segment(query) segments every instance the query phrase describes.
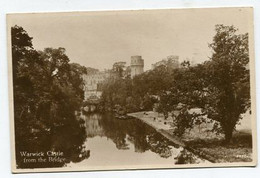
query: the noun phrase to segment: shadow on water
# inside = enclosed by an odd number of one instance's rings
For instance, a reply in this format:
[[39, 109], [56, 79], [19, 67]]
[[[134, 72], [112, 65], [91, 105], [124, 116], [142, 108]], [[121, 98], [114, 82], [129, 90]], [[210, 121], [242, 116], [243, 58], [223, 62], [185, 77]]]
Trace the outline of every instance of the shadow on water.
[[[130, 150], [131, 145], [135, 153], [144, 153], [148, 151], [155, 153], [165, 159], [170, 157], [175, 159], [174, 164], [183, 164], [196, 163], [197, 157], [169, 141], [161, 135], [154, 129], [137, 119], [121, 120], [115, 118], [113, 114], [109, 113], [103, 114], [96, 114], [80, 115], [77, 120], [73, 119], [69, 120], [65, 123], [63, 125], [57, 126], [48, 131], [35, 132], [34, 134], [31, 134], [24, 138], [15, 138], [22, 140], [16, 144], [16, 152], [17, 168], [40, 168], [63, 167], [72, 162], [76, 164], [91, 157], [91, 152], [96, 151], [101, 152], [105, 149], [95, 150], [85, 148], [89, 146], [88, 139], [98, 139], [96, 136], [105, 137], [113, 142], [116, 148], [112, 151], [115, 156], [118, 151]], [[21, 152], [26, 152], [32, 153], [43, 152], [45, 155], [39, 156], [22, 156]], [[52, 156], [48, 156], [46, 152], [62, 152], [64, 155]], [[40, 156], [42, 161], [39, 161]]]
[[[21, 140], [20, 142], [16, 142], [16, 158], [17, 168], [44, 168], [61, 167], [66, 166], [67, 163], [72, 162], [79, 162], [89, 157], [89, 151], [84, 148], [83, 144], [86, 138], [85, 127], [82, 127], [83, 120], [69, 119], [61, 125], [57, 126], [57, 125], [48, 130], [42, 130], [32, 133], [26, 135], [22, 138], [16, 138], [16, 140]], [[30, 155], [26, 154], [28, 153], [33, 153]]]
[[[86, 124], [86, 128], [87, 138], [92, 138], [96, 136], [106, 137], [111, 140], [112, 140], [118, 150], [128, 150], [130, 146], [129, 142], [134, 145], [134, 151], [138, 153], [143, 153], [149, 150], [159, 155], [160, 157], [164, 158], [175, 157], [175, 164], [183, 164], [196, 163], [197, 157], [191, 153], [181, 148], [164, 137], [154, 129], [141, 121], [137, 119], [132, 119], [124, 120], [116, 119], [112, 113], [107, 113], [105, 114], [90, 114], [82, 117], [84, 118]], [[174, 151], [171, 149], [181, 149], [183, 150], [177, 153], [179, 154], [173, 155]]]
[[[124, 148], [127, 146], [125, 145], [124, 145], [126, 138], [127, 139], [134, 145], [135, 151], [141, 153], [146, 151], [149, 150], [158, 154], [162, 157], [166, 158], [172, 156], [170, 150], [172, 149], [169, 147], [174, 145], [168, 141], [152, 128], [144, 123], [136, 119], [124, 120], [119, 120], [114, 118], [112, 114], [107, 114], [104, 119], [100, 119], [101, 126], [103, 127], [105, 134], [108, 138], [112, 139], [115, 144], [116, 144], [118, 149]], [[173, 146], [177, 147], [179, 146], [175, 145]]]

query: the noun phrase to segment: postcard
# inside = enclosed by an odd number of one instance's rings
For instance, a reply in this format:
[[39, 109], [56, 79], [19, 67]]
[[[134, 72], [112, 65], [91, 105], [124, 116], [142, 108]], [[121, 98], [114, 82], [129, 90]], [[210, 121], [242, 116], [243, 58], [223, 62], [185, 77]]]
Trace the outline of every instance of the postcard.
[[215, 167], [256, 166], [257, 161], [256, 144], [256, 106], [254, 52], [253, 7], [228, 7], [226, 8], [209, 8], [102, 11], [51, 13], [33, 13], [7, 14], [9, 75], [12, 169], [12, 173], [35, 172], [146, 169], [174, 168]]

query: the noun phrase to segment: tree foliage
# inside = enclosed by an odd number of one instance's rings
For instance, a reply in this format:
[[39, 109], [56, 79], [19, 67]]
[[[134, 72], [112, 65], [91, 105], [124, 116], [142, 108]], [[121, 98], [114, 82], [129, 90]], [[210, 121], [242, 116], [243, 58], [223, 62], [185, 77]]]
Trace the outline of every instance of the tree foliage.
[[[249, 61], [248, 46], [248, 34], [237, 34], [237, 29], [232, 26], [216, 25], [216, 33], [211, 44], [209, 46], [212, 50], [212, 57], [203, 63], [192, 66], [188, 61], [184, 61], [178, 69], [171, 68], [164, 65], [156, 67], [156, 68], [134, 77], [133, 79], [120, 79], [117, 81], [109, 82], [104, 90], [103, 95], [111, 105], [116, 104], [123, 106], [130, 105], [136, 107], [129, 107], [128, 111], [152, 110], [154, 103], [158, 103], [156, 108], [159, 113], [163, 113], [166, 119], [170, 113], [174, 120], [177, 135], [182, 135], [186, 129], [190, 129], [195, 125], [199, 123], [206, 122], [205, 117], [207, 116], [214, 124], [213, 131], [220, 133], [224, 133], [227, 144], [232, 137], [232, 133], [236, 125], [241, 118], [241, 114], [245, 113], [250, 107], [249, 69], [248, 65]], [[193, 108], [199, 108], [200, 112], [194, 114], [188, 111]]]
[[232, 26], [216, 25], [216, 34], [213, 39], [213, 43], [208, 46], [214, 51], [210, 61], [205, 64], [207, 70], [208, 94], [208, 98], [206, 110], [209, 118], [218, 121], [219, 125], [215, 125], [215, 129], [225, 134], [226, 142], [229, 142], [232, 137], [232, 133], [236, 125], [241, 118], [241, 114], [246, 112], [250, 106], [250, 92], [249, 69], [248, 65], [249, 61], [248, 34], [241, 34], [237, 35], [236, 33], [238, 29]]
[[[13, 81], [15, 130], [17, 165], [19, 167], [28, 167], [33, 166], [44, 167], [61, 166], [66, 163], [54, 163], [34, 165], [29, 164], [25, 164], [20, 156], [20, 151], [36, 152], [37, 151], [62, 150], [68, 162], [72, 159], [79, 161], [74, 155], [79, 155], [83, 150], [79, 147], [85, 139], [84, 136], [84, 129], [80, 127], [80, 120], [76, 119], [74, 111], [79, 110], [83, 100], [83, 82], [78, 71], [74, 66], [70, 64], [64, 48], [52, 49], [54, 48], [47, 48], [42, 51], [37, 51], [33, 48], [32, 39], [22, 27], [15, 26], [11, 28], [12, 44]], [[62, 133], [65, 129], [68, 134], [62, 135], [74, 142], [68, 146], [63, 145], [68, 142], [66, 139], [58, 143], [53, 139]]]
[[200, 116], [204, 114], [208, 118], [215, 121], [213, 129], [216, 133], [224, 133], [225, 137], [225, 142], [229, 143], [236, 126], [241, 118], [241, 114], [245, 113], [250, 107], [250, 94], [249, 71], [248, 62], [249, 64], [248, 43], [248, 34], [244, 34], [236, 35], [237, 29], [232, 26], [216, 25], [216, 34], [213, 38], [213, 43], [208, 46], [214, 51], [210, 60], [196, 66], [191, 67], [188, 65], [177, 74], [177, 90], [181, 93], [177, 96], [181, 98], [180, 102], [184, 104], [187, 109], [195, 107], [202, 109], [202, 113], [194, 114], [196, 113], [190, 113], [190, 118], [194, 122], [187, 122], [188, 112], [186, 112], [186, 116], [178, 117], [176, 122], [178, 133], [183, 133], [183, 129], [179, 128], [191, 128], [198, 121], [204, 122], [207, 120], [200, 120]]

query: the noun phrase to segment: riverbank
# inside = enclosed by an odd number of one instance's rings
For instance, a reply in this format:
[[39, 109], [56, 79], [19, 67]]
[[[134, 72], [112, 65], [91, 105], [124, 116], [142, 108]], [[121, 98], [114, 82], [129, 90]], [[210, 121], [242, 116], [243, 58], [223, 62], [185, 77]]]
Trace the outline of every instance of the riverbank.
[[[213, 125], [210, 123], [204, 123], [198, 126], [195, 126], [192, 130], [186, 131], [182, 137], [178, 137], [173, 134], [174, 126], [173, 128], [173, 123], [172, 118], [164, 119], [162, 115], [152, 111], [147, 112], [143, 112], [129, 113], [128, 115], [139, 119], [149, 125], [155, 129], [165, 137], [171, 141], [181, 146], [194, 153], [202, 158], [206, 159], [211, 162], [216, 162], [220, 163], [229, 162], [248, 162], [252, 161], [252, 144], [251, 129], [249, 128], [250, 124], [247, 123], [250, 121], [244, 121], [248, 125], [238, 127], [238, 131], [235, 132], [230, 144], [224, 146], [223, 143], [224, 135], [217, 135], [210, 131]], [[245, 115], [245, 119], [250, 116]]]

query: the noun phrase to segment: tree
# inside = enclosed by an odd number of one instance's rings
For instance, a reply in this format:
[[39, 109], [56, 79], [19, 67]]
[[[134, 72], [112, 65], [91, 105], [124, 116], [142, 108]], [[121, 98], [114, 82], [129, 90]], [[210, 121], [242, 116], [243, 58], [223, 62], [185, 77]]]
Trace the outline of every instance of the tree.
[[159, 96], [159, 102], [157, 110], [158, 113], [163, 113], [164, 117], [164, 119], [167, 119], [169, 115], [169, 112], [173, 111], [172, 101], [170, 97], [170, 92], [162, 92]]
[[202, 108], [205, 104], [205, 99], [204, 92], [205, 84], [204, 80], [205, 72], [203, 65], [190, 66], [189, 62], [184, 61], [179, 68], [174, 70], [171, 76], [170, 85], [167, 92], [163, 93], [162, 98], [160, 95], [159, 108], [159, 112], [165, 110], [165, 115], [167, 118], [167, 113], [172, 113], [173, 122], [175, 127], [174, 130], [174, 134], [180, 136], [185, 133], [186, 129], [191, 129], [194, 125], [194, 123], [198, 123], [201, 113], [191, 113], [189, 110], [193, 108]]
[[139, 97], [137, 95], [137, 97], [132, 94], [132, 80], [129, 76], [125, 78], [121, 78], [117, 76], [115, 77], [111, 76], [113, 77], [108, 78], [102, 85], [102, 92], [101, 101], [103, 106], [105, 110], [111, 110], [115, 108], [117, 106], [119, 106], [128, 112], [133, 112], [139, 110], [136, 108], [140, 108], [139, 102], [135, 99]]
[[149, 96], [147, 93], [143, 98], [141, 104], [144, 110], [148, 111], [153, 109], [153, 107], [154, 103], [158, 100], [152, 96]]
[[248, 63], [249, 63], [248, 34], [242, 34], [238, 35], [235, 33], [239, 30], [232, 26], [216, 25], [216, 34], [213, 39], [213, 43], [208, 46], [214, 51], [210, 61], [205, 63], [207, 74], [206, 80], [208, 84], [208, 100], [205, 109], [209, 118], [217, 121], [213, 129], [225, 134], [225, 142], [229, 143], [232, 137], [233, 130], [234, 130], [236, 125], [241, 118], [241, 114], [246, 112], [249, 107], [250, 109], [250, 94], [249, 71]]
[[74, 67], [69, 64], [69, 59], [65, 53], [65, 48], [52, 49], [54, 48], [45, 48], [44, 51], [39, 51], [40, 59], [44, 65], [42, 65], [40, 71], [44, 72], [39, 76], [41, 79], [37, 84], [41, 87], [37, 93], [40, 99], [39, 106], [44, 113], [41, 117], [45, 118], [49, 118], [50, 122], [57, 122], [58, 126], [64, 118], [69, 119], [74, 119], [74, 112], [79, 109], [82, 103], [84, 97], [83, 86], [83, 81], [80, 77], [80, 75]]
[[13, 74], [14, 82], [16, 82], [18, 72], [17, 74], [17, 72], [22, 62], [20, 61], [24, 60], [25, 56], [29, 54], [28, 53], [32, 52], [33, 48], [32, 43], [32, 37], [29, 37], [29, 36], [25, 30], [23, 28], [16, 25], [15, 26], [11, 28], [11, 32], [12, 52], [12, 58]]
[[12, 55], [13, 79], [13, 85], [14, 107], [15, 134], [16, 140], [16, 146], [19, 147], [26, 143], [22, 142], [23, 138], [31, 136], [30, 131], [34, 129], [35, 122], [33, 122], [35, 111], [35, 105], [36, 101], [34, 84], [32, 80], [31, 74], [35, 73], [37, 68], [36, 60], [39, 56], [37, 52], [33, 48], [32, 43], [32, 39], [23, 28], [18, 26], [11, 27]]
[[126, 68], [125, 66], [126, 62], [117, 62], [113, 64], [113, 69], [112, 70], [116, 75], [117, 76], [121, 78], [124, 77], [124, 72]]
[[[232, 137], [232, 134], [237, 124], [241, 118], [241, 114], [245, 113], [250, 107], [250, 94], [249, 71], [248, 62], [249, 64], [248, 43], [248, 34], [244, 34], [236, 35], [238, 29], [232, 26], [216, 25], [216, 34], [213, 38], [213, 42], [208, 46], [214, 51], [210, 60], [196, 66], [192, 67], [187, 63], [184, 63], [183, 67], [176, 75], [175, 81], [180, 101], [188, 109], [195, 107], [201, 108], [203, 113], [195, 114], [185, 112], [187, 117], [178, 117], [176, 122], [179, 128], [191, 128], [201, 115], [207, 115], [208, 118], [218, 122], [214, 122], [213, 131], [220, 133], [224, 133], [225, 137], [225, 143], [229, 143]], [[186, 122], [188, 117], [193, 121], [191, 122]], [[183, 129], [178, 133], [183, 133]]]
[[[81, 161], [75, 157], [82, 153], [82, 144], [85, 140], [85, 129], [80, 124], [82, 120], [77, 119], [75, 115], [75, 111], [80, 109], [83, 99], [83, 81], [79, 73], [76, 68], [69, 64], [69, 58], [66, 56], [64, 48], [52, 49], [54, 48], [47, 48], [43, 51], [37, 51], [33, 49], [32, 39], [22, 27], [16, 26], [11, 28], [12, 46], [13, 78], [14, 108], [15, 133], [16, 145], [15, 144], [16, 152], [17, 166], [25, 168], [32, 167], [47, 167], [62, 166], [66, 163], [54, 163], [50, 166], [51, 163], [25, 164], [19, 152], [24, 151], [32, 152], [39, 151], [60, 150], [62, 149], [68, 161]], [[63, 132], [70, 133], [66, 135]]]

